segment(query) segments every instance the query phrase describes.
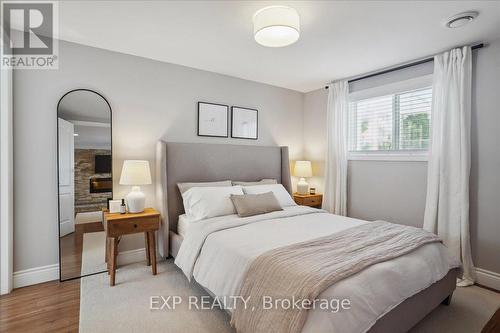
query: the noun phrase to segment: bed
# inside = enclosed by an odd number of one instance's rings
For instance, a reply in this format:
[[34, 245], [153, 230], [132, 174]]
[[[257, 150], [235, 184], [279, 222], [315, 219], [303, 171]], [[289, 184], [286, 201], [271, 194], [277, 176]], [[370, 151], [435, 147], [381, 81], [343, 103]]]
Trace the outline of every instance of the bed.
[[[351, 312], [335, 313], [316, 310], [309, 310], [302, 332], [406, 332], [442, 302], [446, 303], [450, 301], [459, 271], [458, 264], [447, 257], [447, 252], [441, 244], [427, 244], [403, 256], [370, 266], [362, 271], [327, 288], [320, 296], [325, 297], [348, 295], [359, 307]], [[181, 247], [193, 246], [196, 230], [181, 218], [181, 228], [178, 229], [179, 217], [184, 214], [182, 198], [177, 188], [177, 183], [188, 182], [205, 182], [227, 180], [253, 181], [265, 178], [276, 179], [291, 195], [290, 167], [287, 147], [277, 147], [159, 142], [157, 146], [156, 183], [157, 205], [163, 214], [159, 238], [160, 254], [165, 257], [170, 256], [177, 257]], [[281, 212], [275, 212], [254, 218], [252, 223], [245, 223], [232, 228], [218, 227], [219, 225], [239, 223], [238, 216], [227, 216], [209, 219], [208, 223], [214, 226], [214, 231], [200, 241], [200, 249], [193, 260], [192, 276], [194, 280], [213, 296], [221, 297], [237, 293], [241, 283], [242, 273], [255, 258], [271, 249], [336, 232], [357, 224], [361, 225], [368, 222], [329, 214], [320, 210], [311, 211], [303, 207], [291, 207]]]

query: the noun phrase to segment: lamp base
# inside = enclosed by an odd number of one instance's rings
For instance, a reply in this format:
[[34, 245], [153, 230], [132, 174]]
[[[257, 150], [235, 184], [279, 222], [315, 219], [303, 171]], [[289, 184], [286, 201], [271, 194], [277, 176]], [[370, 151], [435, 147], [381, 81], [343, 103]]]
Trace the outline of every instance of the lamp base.
[[305, 180], [304, 178], [300, 178], [299, 182], [297, 184], [297, 193], [303, 195], [308, 194], [309, 189], [309, 185]]
[[127, 204], [129, 213], [140, 213], [144, 211], [145, 205], [145, 194], [141, 191], [139, 186], [133, 186], [131, 191], [126, 197]]

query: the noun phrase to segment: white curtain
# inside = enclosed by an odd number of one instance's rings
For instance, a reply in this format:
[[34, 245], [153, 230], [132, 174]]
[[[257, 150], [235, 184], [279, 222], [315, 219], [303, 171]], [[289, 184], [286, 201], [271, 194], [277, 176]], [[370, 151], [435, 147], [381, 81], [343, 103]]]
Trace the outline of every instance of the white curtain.
[[434, 61], [434, 68], [431, 146], [428, 167], [428, 176], [427, 195], [424, 220], [424, 229], [436, 233], [443, 239], [444, 243], [455, 256], [462, 261], [464, 270], [463, 278], [457, 282], [459, 286], [473, 285], [475, 278], [474, 269], [471, 254], [469, 224], [469, 184], [470, 162], [471, 92], [471, 82], [472, 64], [470, 47], [463, 47], [435, 56]]
[[335, 214], [345, 216], [347, 213], [347, 137], [348, 115], [348, 101], [349, 87], [347, 81], [340, 81], [329, 84], [329, 90], [327, 116], [327, 150], [325, 166], [325, 186], [322, 205], [323, 209]]

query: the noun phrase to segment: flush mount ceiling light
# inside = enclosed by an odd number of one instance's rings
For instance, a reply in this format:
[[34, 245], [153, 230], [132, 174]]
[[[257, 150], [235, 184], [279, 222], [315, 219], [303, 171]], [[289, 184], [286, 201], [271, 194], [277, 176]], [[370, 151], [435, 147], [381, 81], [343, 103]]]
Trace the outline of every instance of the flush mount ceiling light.
[[470, 11], [472, 12], [466, 12], [455, 15], [451, 17], [446, 21], [445, 26], [449, 28], [458, 28], [463, 26], [467, 24], [473, 20], [478, 16], [478, 12]]
[[254, 31], [254, 37], [257, 43], [267, 47], [282, 47], [293, 44], [299, 39], [300, 31], [300, 19], [297, 11], [293, 8], [285, 6], [269, 6], [261, 9], [255, 13], [253, 17]]

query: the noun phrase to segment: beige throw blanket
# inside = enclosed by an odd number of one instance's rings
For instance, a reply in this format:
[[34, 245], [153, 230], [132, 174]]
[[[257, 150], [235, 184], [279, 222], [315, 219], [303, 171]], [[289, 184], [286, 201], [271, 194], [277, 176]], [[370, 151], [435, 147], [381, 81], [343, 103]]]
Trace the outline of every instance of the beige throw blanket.
[[263, 297], [276, 299], [291, 298], [313, 301], [326, 289], [335, 283], [359, 272], [372, 265], [404, 255], [426, 244], [441, 241], [437, 236], [418, 228], [399, 225], [381, 221], [376, 221], [344, 230], [328, 236], [272, 250], [261, 255], [252, 262], [243, 279], [240, 295], [244, 300], [249, 299], [245, 307], [241, 301], [233, 313], [231, 324], [241, 333], [257, 333], [261, 332], [286, 333], [300, 332], [307, 318], [307, 309], [299, 308], [286, 310], [282, 308], [264, 309]]

